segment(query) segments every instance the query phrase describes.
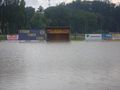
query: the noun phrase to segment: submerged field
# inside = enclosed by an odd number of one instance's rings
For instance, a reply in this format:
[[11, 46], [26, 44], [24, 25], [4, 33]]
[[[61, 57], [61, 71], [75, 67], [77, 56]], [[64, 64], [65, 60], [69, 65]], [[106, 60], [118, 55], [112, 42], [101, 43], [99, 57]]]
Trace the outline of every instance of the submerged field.
[[49, 43], [45, 42], [35, 43], [26, 42], [26, 43], [13, 42], [3, 41], [4, 42], [0, 42], [0, 90], [120, 90], [120, 42], [92, 42], [82, 41], [84, 42], [74, 41], [65, 43]]

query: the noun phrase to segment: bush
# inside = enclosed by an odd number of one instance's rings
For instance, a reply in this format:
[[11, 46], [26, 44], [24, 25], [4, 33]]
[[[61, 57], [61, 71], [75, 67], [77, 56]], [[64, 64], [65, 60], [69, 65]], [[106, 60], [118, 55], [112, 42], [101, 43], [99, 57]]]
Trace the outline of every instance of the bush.
[[7, 40], [7, 36], [5, 35], [0, 35], [0, 40]]

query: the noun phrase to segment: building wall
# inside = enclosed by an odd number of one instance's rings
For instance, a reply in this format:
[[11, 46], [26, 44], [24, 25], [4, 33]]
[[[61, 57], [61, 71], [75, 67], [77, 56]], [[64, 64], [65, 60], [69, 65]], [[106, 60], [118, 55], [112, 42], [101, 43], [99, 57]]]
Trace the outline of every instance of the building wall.
[[55, 41], [53, 40], [58, 41], [68, 41], [69, 39], [69, 34], [48, 34], [47, 36], [47, 40], [50, 41]]
[[46, 32], [47, 34], [47, 41], [69, 41], [70, 39], [70, 29], [68, 28], [63, 28], [65, 27], [61, 28], [48, 28]]

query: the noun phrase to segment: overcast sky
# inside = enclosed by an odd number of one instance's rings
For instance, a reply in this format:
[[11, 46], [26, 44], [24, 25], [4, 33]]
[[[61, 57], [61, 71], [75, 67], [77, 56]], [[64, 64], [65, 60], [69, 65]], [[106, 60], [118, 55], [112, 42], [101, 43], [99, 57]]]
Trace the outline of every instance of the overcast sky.
[[[32, 6], [37, 9], [40, 5], [44, 7], [44, 8], [48, 7], [48, 0], [25, 0], [26, 2], [26, 6]], [[64, 2], [68, 3], [74, 0], [51, 0], [51, 6], [54, 6], [60, 3], [60, 2]], [[120, 2], [120, 0], [112, 0], [114, 3], [119, 2]]]

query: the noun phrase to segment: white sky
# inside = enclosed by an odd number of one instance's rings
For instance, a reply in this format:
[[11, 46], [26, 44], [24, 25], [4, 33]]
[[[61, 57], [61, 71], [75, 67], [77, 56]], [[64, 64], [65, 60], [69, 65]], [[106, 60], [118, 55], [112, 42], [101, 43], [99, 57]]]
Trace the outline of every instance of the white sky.
[[[40, 5], [44, 7], [44, 8], [48, 7], [48, 0], [25, 0], [26, 2], [26, 6], [32, 6], [37, 9]], [[67, 3], [73, 1], [71, 0], [51, 0], [51, 6], [54, 6], [60, 3], [61, 2], [66, 2]]]
[[[44, 7], [44, 8], [48, 7], [48, 0], [25, 0], [26, 2], [26, 6], [32, 6], [37, 9], [40, 5]], [[54, 6], [60, 3], [60, 2], [64, 2], [68, 3], [74, 0], [51, 0], [51, 6]], [[115, 3], [120, 2], [120, 0], [113, 0], [111, 1]]]

